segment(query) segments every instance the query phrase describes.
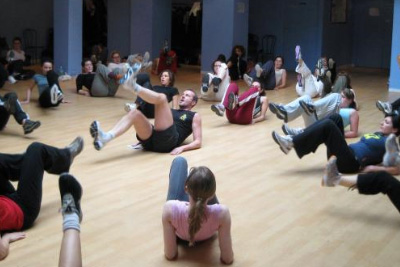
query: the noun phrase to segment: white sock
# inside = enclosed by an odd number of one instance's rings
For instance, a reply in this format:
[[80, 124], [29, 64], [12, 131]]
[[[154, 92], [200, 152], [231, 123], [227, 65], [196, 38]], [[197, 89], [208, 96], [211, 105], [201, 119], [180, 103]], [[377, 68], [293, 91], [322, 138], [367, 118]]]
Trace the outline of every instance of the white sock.
[[74, 229], [80, 232], [80, 228], [79, 217], [75, 212], [70, 212], [72, 213], [65, 213], [63, 216], [63, 231], [65, 231], [69, 229]]
[[101, 142], [103, 143], [107, 143], [113, 139], [115, 138], [115, 134], [111, 132], [103, 132], [103, 131], [99, 129], [99, 135], [98, 135]]

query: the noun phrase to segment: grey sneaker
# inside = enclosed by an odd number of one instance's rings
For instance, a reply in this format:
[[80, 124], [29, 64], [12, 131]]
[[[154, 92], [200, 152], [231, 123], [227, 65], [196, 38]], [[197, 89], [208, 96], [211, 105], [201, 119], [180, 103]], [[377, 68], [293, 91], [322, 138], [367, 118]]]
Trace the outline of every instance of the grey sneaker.
[[68, 173], [62, 173], [59, 178], [59, 188], [61, 199], [61, 210], [63, 215], [67, 213], [76, 213], [79, 217], [79, 221], [82, 221], [83, 214], [81, 209], [80, 202], [82, 195], [82, 188], [80, 184], [77, 179]]
[[41, 124], [40, 121], [32, 121], [27, 119], [24, 123], [22, 127], [23, 127], [24, 133], [24, 134], [28, 134], [32, 132], [39, 127], [40, 127]]
[[285, 124], [282, 125], [282, 129], [285, 134], [288, 135], [295, 136], [304, 132], [304, 129], [300, 128], [292, 128], [288, 126], [289, 125], [285, 123]]
[[243, 77], [244, 80], [246, 84], [250, 87], [253, 81], [253, 77], [252, 79], [248, 74], [244, 74]]
[[292, 136], [288, 135], [289, 136], [282, 136], [273, 131], [272, 134], [273, 140], [279, 145], [281, 150], [286, 154], [288, 154], [293, 147], [293, 141]]
[[399, 166], [400, 161], [399, 148], [398, 143], [397, 145], [396, 137], [394, 134], [390, 134], [387, 138], [385, 144], [386, 151], [383, 158], [383, 165], [387, 167], [392, 167]]
[[225, 111], [225, 109], [223, 105], [219, 104], [215, 104], [211, 105], [211, 110], [217, 114], [219, 116], [223, 116]]
[[237, 96], [232, 92], [230, 92], [228, 96], [228, 108], [229, 110], [233, 110], [237, 105]]
[[392, 106], [389, 102], [385, 102], [381, 101], [377, 100], [379, 101], [376, 101], [376, 105], [379, 110], [387, 114], [391, 114], [392, 112]]
[[270, 103], [269, 104], [269, 108], [272, 113], [276, 115], [279, 119], [284, 120], [285, 124], [286, 122], [287, 124], [288, 120], [287, 112], [283, 106], [272, 102]]
[[323, 178], [321, 182], [321, 184], [322, 186], [331, 187], [338, 185], [341, 178], [341, 174], [339, 172], [337, 168], [336, 162], [337, 160], [336, 156], [331, 156], [327, 163]]
[[83, 149], [84, 145], [84, 141], [82, 137], [80, 136], [77, 137], [65, 148], [69, 149], [71, 157], [71, 163], [76, 156], [80, 154]]

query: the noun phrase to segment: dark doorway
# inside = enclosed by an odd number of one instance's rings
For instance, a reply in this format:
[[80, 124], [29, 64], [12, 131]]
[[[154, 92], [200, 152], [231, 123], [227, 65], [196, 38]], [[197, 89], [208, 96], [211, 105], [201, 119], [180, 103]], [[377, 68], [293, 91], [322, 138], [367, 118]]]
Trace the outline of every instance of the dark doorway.
[[200, 65], [201, 44], [202, 30], [202, 7], [200, 1], [194, 1], [176, 0], [172, 2], [172, 14], [171, 37], [171, 49], [177, 53], [179, 63], [183, 64]]
[[83, 0], [83, 27], [82, 31], [83, 37], [82, 39], [83, 43], [83, 57], [89, 57], [92, 53], [92, 48], [97, 45], [107, 46], [107, 0]]

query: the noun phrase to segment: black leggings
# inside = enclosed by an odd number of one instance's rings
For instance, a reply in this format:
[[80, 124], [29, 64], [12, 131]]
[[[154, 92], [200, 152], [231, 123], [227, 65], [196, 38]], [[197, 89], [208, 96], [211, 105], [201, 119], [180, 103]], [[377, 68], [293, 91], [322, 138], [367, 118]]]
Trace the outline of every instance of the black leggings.
[[351, 173], [356, 172], [360, 169], [360, 165], [356, 159], [354, 153], [348, 146], [343, 133], [343, 122], [341, 116], [337, 114], [334, 114], [327, 118], [316, 122], [305, 129], [304, 132], [293, 137], [294, 148], [299, 158], [302, 158], [303, 156], [316, 151], [320, 144], [325, 144], [327, 148], [328, 159], [332, 155], [337, 156], [337, 165], [340, 172], [347, 173]]
[[[16, 110], [14, 114], [9, 113], [4, 107], [5, 106], [0, 106], [0, 130], [2, 130], [6, 125], [9, 119], [10, 115], [13, 115], [18, 124], [22, 125], [23, 121], [28, 118], [28, 116], [23, 110], [19, 102], [17, 100], [16, 106]], [[0, 96], [0, 100], [3, 102], [7, 101], [10, 97], [17, 97], [16, 93], [12, 92], [4, 95], [4, 97]]]
[[[23, 229], [30, 228], [38, 215], [40, 210], [42, 197], [42, 183], [44, 171], [53, 174], [60, 174], [68, 171], [71, 163], [71, 157], [69, 149], [60, 149], [40, 143], [34, 142], [29, 146], [24, 154], [4, 154], [0, 153], [0, 195], [4, 195], [16, 202], [22, 210], [24, 214], [24, 218]], [[18, 186], [16, 191], [10, 181], [18, 181]]]
[[40, 94], [39, 98], [39, 102], [40, 106], [45, 108], [58, 106], [61, 102], [61, 100], [59, 101], [52, 100], [52, 96], [51, 92], [54, 85], [56, 85], [58, 90], [62, 91], [60, 86], [58, 82], [58, 74], [52, 70], [50, 70], [49, 72], [48, 70], [46, 77], [47, 77], [48, 85], [49, 85], [47, 89]]
[[390, 200], [400, 213], [400, 181], [388, 173], [383, 171], [374, 172], [363, 174], [358, 174], [357, 187], [360, 194], [371, 195], [382, 193], [387, 194]]

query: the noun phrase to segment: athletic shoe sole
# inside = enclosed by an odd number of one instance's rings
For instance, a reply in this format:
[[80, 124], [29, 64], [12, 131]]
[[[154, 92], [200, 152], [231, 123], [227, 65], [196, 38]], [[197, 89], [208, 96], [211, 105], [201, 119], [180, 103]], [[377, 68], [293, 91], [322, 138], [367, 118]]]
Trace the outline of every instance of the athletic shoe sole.
[[283, 153], [288, 154], [290, 150], [287, 149], [282, 145], [280, 141], [280, 137], [278, 135], [274, 130], [272, 133], [273, 140], [278, 144], [280, 148]]
[[277, 104], [273, 103], [270, 103], [269, 106], [270, 111], [278, 117], [278, 119], [284, 120], [285, 123], [287, 123], [287, 115], [279, 108]]
[[211, 105], [211, 110], [217, 114], [217, 115], [222, 117], [223, 115], [223, 111], [221, 114], [221, 110], [216, 107], [218, 106], [214, 105]]
[[99, 129], [99, 125], [98, 121], [93, 121], [90, 127], [90, 133], [91, 135], [94, 139], [93, 146], [94, 144], [95, 149], [99, 151], [103, 147], [98, 139]]

